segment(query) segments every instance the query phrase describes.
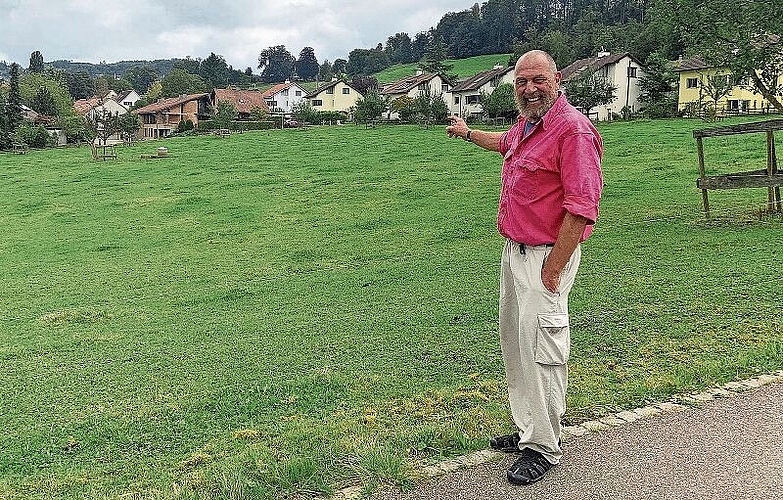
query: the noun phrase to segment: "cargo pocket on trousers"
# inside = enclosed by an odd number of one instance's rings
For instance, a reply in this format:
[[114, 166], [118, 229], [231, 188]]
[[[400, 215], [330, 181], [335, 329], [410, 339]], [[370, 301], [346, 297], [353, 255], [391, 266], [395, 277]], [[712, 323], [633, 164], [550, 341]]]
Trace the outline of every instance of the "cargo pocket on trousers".
[[547, 365], [562, 365], [567, 363], [570, 352], [570, 331], [568, 314], [564, 313], [556, 314], [538, 314], [537, 338], [534, 359], [536, 363]]

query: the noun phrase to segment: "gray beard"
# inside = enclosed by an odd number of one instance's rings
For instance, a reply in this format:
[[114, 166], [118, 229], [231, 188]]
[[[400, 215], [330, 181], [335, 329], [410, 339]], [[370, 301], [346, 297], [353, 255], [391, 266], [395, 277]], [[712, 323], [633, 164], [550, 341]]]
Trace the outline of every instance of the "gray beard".
[[557, 98], [546, 95], [542, 95], [541, 99], [543, 102], [542, 106], [535, 111], [532, 110], [519, 96], [515, 94], [515, 98], [518, 110], [521, 116], [530, 121], [534, 122], [540, 120], [543, 116], [554, 104]]

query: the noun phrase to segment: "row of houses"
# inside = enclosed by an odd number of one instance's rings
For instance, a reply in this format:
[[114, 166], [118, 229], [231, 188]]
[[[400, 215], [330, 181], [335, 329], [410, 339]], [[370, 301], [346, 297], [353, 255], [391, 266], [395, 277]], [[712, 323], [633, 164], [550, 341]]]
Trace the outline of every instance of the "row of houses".
[[[308, 102], [315, 110], [349, 112], [364, 95], [343, 79], [334, 79], [309, 92], [297, 82], [286, 81], [263, 91], [256, 90], [216, 89], [211, 93], [193, 94], [164, 99], [134, 111], [140, 116], [143, 124], [142, 136], [146, 138], [158, 138], [167, 136], [175, 130], [181, 121], [190, 120], [195, 124], [210, 117], [212, 109], [224, 102], [231, 104], [237, 112], [237, 119], [248, 119], [254, 111], [259, 109], [268, 114], [289, 114], [303, 101]], [[514, 82], [513, 66], [498, 66], [453, 84], [440, 74], [420, 72], [383, 86], [379, 92], [391, 101], [403, 97], [414, 98], [425, 92], [443, 97], [450, 113], [465, 117], [482, 115], [481, 93], [490, 94], [501, 84]], [[646, 76], [644, 66], [629, 53], [613, 54], [601, 52], [594, 57], [578, 60], [562, 69], [563, 83], [590, 73], [604, 78], [617, 88], [613, 102], [584, 111], [593, 119], [601, 121], [610, 119], [626, 110], [631, 113], [639, 111], [640, 80]], [[704, 101], [704, 83], [707, 76], [726, 73], [726, 69], [709, 67], [700, 58], [678, 61], [676, 69], [680, 74], [679, 107], [681, 111]], [[74, 105], [81, 114], [107, 111], [113, 114], [122, 114], [128, 111], [140, 97], [133, 90], [123, 94], [77, 101]], [[762, 96], [755, 94], [744, 86], [739, 85], [714, 105], [727, 110], [745, 111], [755, 109], [768, 109], [770, 105]], [[396, 113], [388, 110], [386, 118], [397, 118]]]

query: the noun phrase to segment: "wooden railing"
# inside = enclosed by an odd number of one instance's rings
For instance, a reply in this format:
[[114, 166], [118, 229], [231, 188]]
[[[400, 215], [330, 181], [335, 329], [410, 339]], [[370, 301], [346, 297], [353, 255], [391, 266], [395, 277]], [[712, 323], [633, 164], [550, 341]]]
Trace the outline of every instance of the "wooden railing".
[[[710, 209], [708, 197], [708, 190], [747, 188], [768, 188], [768, 211], [774, 211], [781, 212], [781, 198], [780, 187], [783, 183], [783, 173], [778, 171], [777, 163], [774, 132], [783, 129], [783, 120], [770, 120], [757, 122], [698, 130], [693, 131], [693, 136], [696, 140], [699, 166], [699, 178], [696, 183], [698, 188], [702, 189], [703, 205], [706, 217], [710, 219]], [[706, 176], [706, 172], [703, 138], [765, 132], [767, 140], [767, 168], [724, 175]]]

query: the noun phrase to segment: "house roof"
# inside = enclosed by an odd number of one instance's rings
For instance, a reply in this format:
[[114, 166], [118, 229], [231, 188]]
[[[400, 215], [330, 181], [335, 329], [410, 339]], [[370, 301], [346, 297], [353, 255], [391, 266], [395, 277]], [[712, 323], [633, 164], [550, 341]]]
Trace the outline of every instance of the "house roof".
[[157, 102], [141, 108], [134, 112], [138, 114], [152, 114], [167, 110], [184, 103], [203, 98], [208, 96], [210, 94], [203, 93], [198, 94], [193, 94], [170, 98], [162, 99]]
[[100, 97], [93, 97], [86, 99], [81, 99], [74, 102], [73, 107], [78, 115], [84, 115], [96, 107], [100, 105], [102, 101]]
[[407, 93], [415, 87], [430, 80], [439, 75], [436, 73], [424, 73], [426, 74], [413, 75], [385, 85], [381, 90], [380, 94], [403, 94]]
[[310, 99], [315, 97], [327, 90], [334, 87], [339, 83], [342, 83], [351, 88], [360, 95], [362, 95], [361, 93], [345, 81], [346, 80], [341, 79], [339, 80], [335, 80], [327, 83], [316, 89], [310, 93], [305, 96], [305, 98]]
[[225, 89], [216, 89], [214, 91], [214, 100], [216, 105], [222, 102], [229, 102], [235, 109], [238, 113], [249, 114], [255, 108], [260, 108], [269, 113], [269, 108], [265, 101], [266, 92], [262, 92], [257, 90], [238, 90], [229, 88]]
[[459, 92], [477, 90], [487, 83], [496, 78], [500, 78], [509, 72], [513, 70], [513, 67], [509, 66], [507, 67], [494, 68], [491, 70], [481, 72], [460, 82], [451, 89], [452, 92]]
[[122, 104], [125, 99], [132, 93], [135, 91], [131, 89], [126, 91], [122, 92], [115, 97], [114, 100], [119, 103]]
[[674, 62], [674, 72], [680, 72], [687, 71], [704, 69], [712, 67], [703, 61], [702, 57], [696, 56], [685, 59], [679, 60]]
[[281, 91], [288, 89], [293, 86], [294, 86], [294, 82], [287, 82], [283, 83], [279, 83], [270, 88], [263, 92], [263, 98], [269, 98]]
[[630, 53], [626, 53], [610, 54], [601, 56], [582, 59], [576, 61], [561, 70], [562, 80], [565, 81], [581, 76], [587, 69], [591, 73], [597, 71], [606, 66], [616, 63], [622, 59], [628, 57], [641, 66], [641, 64], [633, 58]]

